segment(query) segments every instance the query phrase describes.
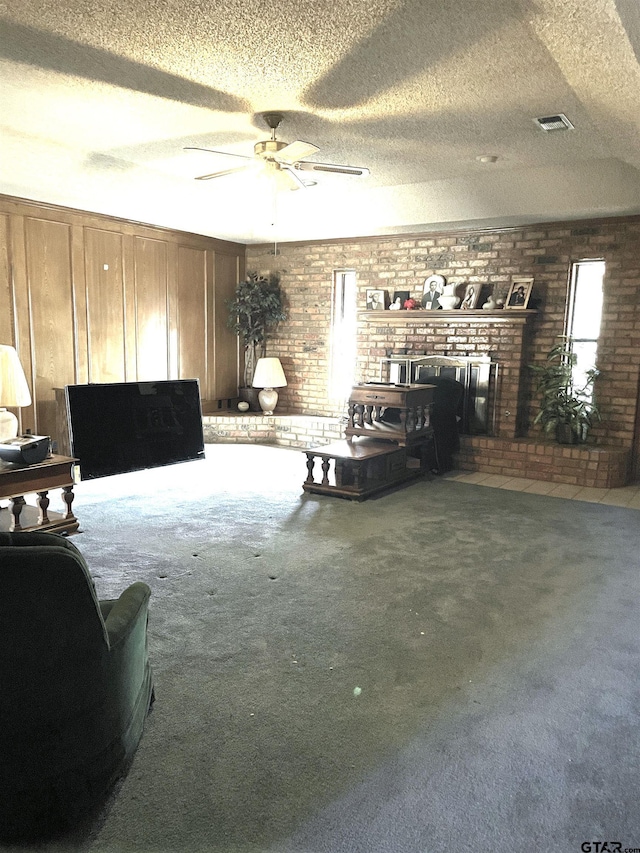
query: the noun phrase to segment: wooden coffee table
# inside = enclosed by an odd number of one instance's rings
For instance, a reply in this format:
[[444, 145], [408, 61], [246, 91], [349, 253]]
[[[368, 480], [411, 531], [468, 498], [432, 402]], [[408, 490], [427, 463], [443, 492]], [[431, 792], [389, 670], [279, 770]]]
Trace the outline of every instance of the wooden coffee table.
[[[302, 488], [305, 492], [339, 497], [360, 501], [399, 484], [423, 476], [426, 472], [417, 459], [409, 459], [407, 449], [396, 444], [359, 437], [349, 441], [345, 440], [305, 450], [308, 474]], [[315, 481], [315, 458], [321, 459], [320, 481]]]
[[[17, 531], [27, 531], [41, 530], [71, 533], [79, 529], [79, 523], [72, 511], [74, 476], [74, 467], [78, 461], [74, 458], [54, 454], [40, 463], [29, 465], [21, 465], [14, 463], [0, 463], [0, 499], [10, 499], [11, 503], [9, 508], [0, 510], [0, 530]], [[49, 512], [48, 490], [62, 488], [62, 498], [67, 510], [63, 513]], [[37, 494], [37, 507], [27, 505], [23, 495], [33, 493]]]

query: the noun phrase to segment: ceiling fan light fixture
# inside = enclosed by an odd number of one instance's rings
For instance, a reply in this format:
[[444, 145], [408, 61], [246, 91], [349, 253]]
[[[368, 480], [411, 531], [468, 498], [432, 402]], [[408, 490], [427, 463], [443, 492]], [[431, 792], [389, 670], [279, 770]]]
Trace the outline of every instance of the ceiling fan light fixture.
[[547, 116], [534, 119], [537, 125], [545, 132], [549, 132], [575, 129], [574, 126], [565, 114], [557, 114], [555, 115]]
[[271, 157], [287, 146], [287, 143], [277, 140], [263, 140], [254, 144], [254, 153], [256, 157], [264, 157], [268, 158]]

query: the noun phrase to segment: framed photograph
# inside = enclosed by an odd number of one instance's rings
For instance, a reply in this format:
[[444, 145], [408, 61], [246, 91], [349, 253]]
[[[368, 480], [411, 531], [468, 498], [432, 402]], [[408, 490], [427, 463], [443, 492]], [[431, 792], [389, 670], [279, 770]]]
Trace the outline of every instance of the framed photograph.
[[388, 294], [386, 290], [378, 289], [366, 289], [366, 306], [367, 310], [385, 310], [388, 298]]
[[404, 310], [404, 306], [406, 301], [410, 298], [410, 291], [406, 290], [401, 291], [394, 291], [392, 303], [389, 307], [394, 310]]
[[465, 310], [470, 310], [475, 309], [478, 303], [481, 288], [481, 284], [468, 284], [465, 289], [463, 297], [460, 305], [460, 309]]
[[445, 278], [441, 275], [436, 274], [428, 277], [424, 283], [422, 300], [422, 308], [428, 310], [435, 310], [443, 308], [439, 300], [444, 293], [444, 289], [446, 282]]
[[526, 309], [530, 297], [533, 284], [533, 277], [518, 277], [513, 280], [507, 295], [504, 307], [510, 309]]

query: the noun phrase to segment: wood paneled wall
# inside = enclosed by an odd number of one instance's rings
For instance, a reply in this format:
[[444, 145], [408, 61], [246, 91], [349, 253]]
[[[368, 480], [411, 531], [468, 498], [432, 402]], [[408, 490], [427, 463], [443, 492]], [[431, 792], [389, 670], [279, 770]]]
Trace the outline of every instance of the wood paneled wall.
[[244, 276], [244, 245], [0, 195], [0, 342], [17, 346], [31, 388], [33, 405], [21, 411], [22, 429], [56, 438], [56, 388], [75, 383], [199, 378], [204, 412], [222, 408], [237, 395], [239, 349], [236, 335], [227, 327], [227, 300], [232, 298], [237, 281]]

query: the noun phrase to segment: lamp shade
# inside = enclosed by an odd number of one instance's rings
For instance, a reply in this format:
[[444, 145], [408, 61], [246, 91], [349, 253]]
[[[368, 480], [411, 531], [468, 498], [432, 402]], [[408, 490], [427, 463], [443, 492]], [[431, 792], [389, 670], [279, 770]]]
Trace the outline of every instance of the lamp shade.
[[0, 407], [23, 407], [31, 404], [31, 397], [25, 375], [16, 350], [13, 346], [5, 345], [0, 345]]
[[260, 358], [257, 363], [253, 379], [253, 387], [262, 388], [272, 388], [283, 387], [287, 385], [287, 381], [279, 358], [275, 357]]

